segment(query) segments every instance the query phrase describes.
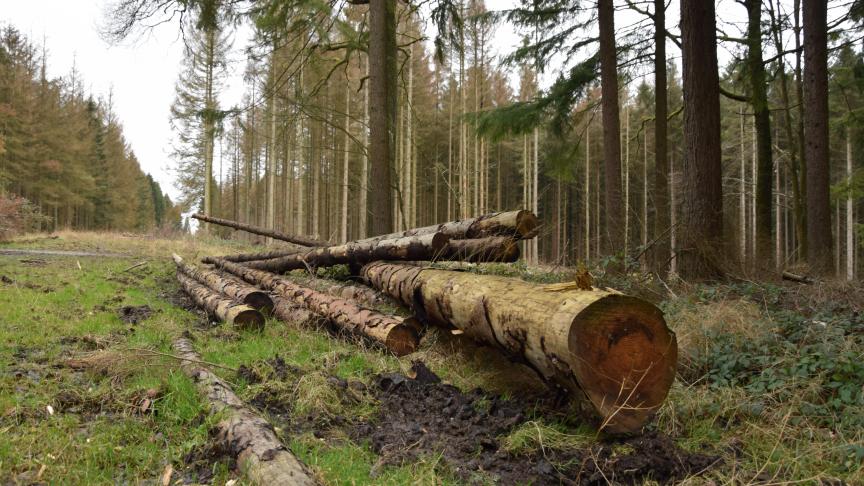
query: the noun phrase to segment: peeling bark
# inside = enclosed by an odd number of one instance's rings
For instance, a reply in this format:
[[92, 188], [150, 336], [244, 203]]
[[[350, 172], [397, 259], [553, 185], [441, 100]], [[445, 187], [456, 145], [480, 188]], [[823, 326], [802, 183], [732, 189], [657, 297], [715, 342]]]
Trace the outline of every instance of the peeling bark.
[[216, 292], [223, 294], [232, 299], [252, 307], [267, 315], [273, 310], [273, 301], [267, 293], [244, 282], [225, 278], [212, 271], [204, 270], [185, 264], [179, 255], [173, 253], [172, 257], [177, 267], [178, 271]]
[[294, 456], [290, 450], [279, 440], [271, 424], [255, 413], [233, 392], [229, 384], [200, 364], [201, 359], [188, 339], [178, 338], [173, 343], [174, 351], [183, 359], [181, 367], [185, 374], [190, 377], [209, 402], [211, 414], [219, 414], [224, 418], [215, 427], [217, 431], [216, 440], [236, 458], [238, 467], [255, 484], [265, 485], [286, 484], [301, 486], [308, 486], [317, 484], [308, 468]]
[[[216, 261], [216, 265], [250, 283], [256, 284], [277, 294], [289, 302], [308, 310], [328, 320], [341, 329], [360, 335], [366, 336], [381, 344], [398, 356], [406, 355], [415, 351], [419, 343], [418, 325], [413, 318], [404, 319], [399, 317], [383, 314], [374, 310], [362, 307], [348, 300], [335, 297], [295, 284], [274, 274], [225, 261]], [[284, 309], [287, 314], [291, 312]]]
[[364, 267], [362, 274], [371, 285], [411, 307], [418, 316], [432, 324], [454, 326], [470, 337], [498, 348], [511, 358], [529, 365], [544, 379], [558, 383], [580, 396], [584, 395], [602, 421], [601, 428], [613, 433], [630, 433], [638, 431], [662, 404], [675, 377], [677, 358], [677, 343], [674, 333], [668, 329], [660, 310], [647, 302], [607, 289], [576, 290], [570, 289], [562, 291], [513, 279], [425, 268], [401, 264], [375, 262]]
[[205, 222], [220, 225], [247, 232], [291, 243], [302, 246], [311, 247], [323, 246], [327, 243], [317, 240], [301, 236], [287, 234], [272, 230], [269, 230], [252, 225], [204, 215], [195, 212], [191, 217]]
[[235, 302], [199, 283], [183, 274], [178, 272], [177, 278], [182, 287], [198, 306], [206, 310], [210, 315], [214, 315], [220, 320], [239, 329], [260, 330], [264, 329], [264, 319], [260, 312], [249, 306]]
[[[443, 255], [443, 251], [450, 239], [440, 232], [421, 236], [390, 239], [368, 242], [350, 242], [342, 245], [312, 249], [304, 253], [296, 254], [273, 259], [246, 262], [245, 266], [255, 269], [278, 273], [310, 267], [321, 267], [342, 264], [355, 264], [359, 265], [378, 260], [398, 260], [403, 261], [432, 260]], [[208, 257], [202, 260], [206, 263], [216, 263], [217, 259]]]

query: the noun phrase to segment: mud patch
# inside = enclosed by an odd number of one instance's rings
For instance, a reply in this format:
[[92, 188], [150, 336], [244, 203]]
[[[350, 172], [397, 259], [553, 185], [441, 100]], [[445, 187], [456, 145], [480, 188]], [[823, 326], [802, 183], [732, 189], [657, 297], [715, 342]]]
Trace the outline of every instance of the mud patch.
[[718, 462], [718, 457], [689, 453], [679, 448], [671, 438], [654, 434], [612, 443], [599, 443], [583, 450], [543, 450], [524, 455], [516, 455], [503, 449], [499, 439], [527, 420], [524, 406], [518, 402], [487, 394], [478, 388], [466, 394], [455, 387], [444, 383], [422, 363], [415, 362], [408, 376], [394, 373], [378, 376], [375, 393], [381, 405], [379, 414], [369, 422], [357, 425], [350, 435], [355, 441], [370, 440], [373, 451], [382, 456], [376, 466], [409, 464], [424, 456], [440, 456], [457, 476], [468, 482], [490, 480], [503, 484], [575, 484], [582, 485], [641, 484], [649, 478], [664, 484], [707, 470]]
[[118, 311], [118, 317], [125, 323], [135, 325], [147, 319], [153, 315], [154, 311], [149, 305], [144, 305], [140, 306], [123, 306]]
[[217, 464], [222, 465], [228, 470], [232, 471], [236, 470], [236, 461], [229, 452], [223, 449], [213, 437], [207, 443], [192, 450], [184, 456], [182, 466], [178, 467], [177, 471], [182, 479], [182, 484], [211, 484], [215, 478], [214, 471]]

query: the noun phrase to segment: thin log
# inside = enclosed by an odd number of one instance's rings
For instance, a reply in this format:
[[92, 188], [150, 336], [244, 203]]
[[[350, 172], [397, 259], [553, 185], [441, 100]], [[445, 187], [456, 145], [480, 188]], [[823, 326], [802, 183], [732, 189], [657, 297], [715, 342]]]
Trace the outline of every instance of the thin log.
[[511, 237], [488, 237], [473, 239], [451, 240], [445, 249], [444, 254], [437, 260], [448, 260], [478, 263], [483, 262], [516, 262], [519, 258], [520, 252], [517, 240]]
[[305, 252], [308, 248], [302, 248], [298, 249], [285, 249], [254, 253], [249, 253], [229, 255], [218, 257], [230, 262], [241, 263], [249, 261], [271, 259]]
[[807, 284], [811, 284], [816, 283], [814, 279], [810, 277], [796, 274], [789, 272], [784, 271], [782, 274], [782, 279], [799, 283]]
[[177, 278], [185, 292], [189, 295], [198, 306], [204, 309], [210, 314], [215, 316], [220, 320], [239, 329], [247, 330], [263, 330], [265, 321], [260, 312], [248, 305], [238, 303], [229, 299], [192, 279], [184, 274], [177, 272]]
[[[403, 261], [432, 260], [442, 255], [450, 238], [440, 233], [435, 233], [422, 236], [382, 240], [363, 243], [353, 242], [342, 245], [311, 249], [304, 253], [291, 255], [273, 259], [247, 262], [243, 265], [255, 269], [277, 273], [281, 273], [292, 270], [313, 267], [323, 267], [341, 264], [354, 264], [359, 265], [378, 260], [396, 260]], [[216, 263], [217, 259], [212, 257], [201, 259], [206, 263]]]
[[490, 213], [477, 217], [443, 223], [369, 238], [357, 241], [357, 243], [367, 243], [380, 240], [425, 235], [436, 233], [442, 233], [454, 240], [483, 238], [493, 236], [507, 236], [518, 239], [529, 239], [535, 237], [539, 231], [539, 221], [535, 214], [526, 210], [516, 210], [518, 211], [498, 212]]
[[267, 315], [273, 310], [273, 302], [270, 296], [265, 292], [244, 282], [233, 279], [227, 279], [212, 271], [201, 269], [185, 264], [182, 258], [176, 254], [171, 254], [178, 271], [217, 292], [223, 294], [232, 299], [252, 307]]
[[353, 333], [366, 336], [382, 344], [399, 357], [415, 351], [419, 343], [418, 324], [414, 318], [403, 318], [385, 314], [359, 306], [352, 301], [331, 296], [293, 283], [277, 275], [230, 262], [217, 261], [216, 266], [233, 274], [248, 282], [269, 290], [292, 303], [308, 310], [328, 320], [340, 328]]
[[434, 269], [376, 261], [364, 267], [362, 274], [369, 284], [413, 308], [416, 315], [429, 323], [455, 327], [474, 339], [495, 346], [511, 358], [529, 365], [544, 379], [563, 385], [579, 396], [585, 396], [601, 420], [601, 428], [613, 433], [631, 433], [639, 430], [664, 401], [675, 376], [677, 357], [677, 341], [674, 333], [668, 329], [659, 309], [647, 302], [606, 289], [577, 290], [551, 290], [516, 279]]
[[328, 243], [306, 237], [287, 234], [272, 230], [261, 228], [256, 226], [201, 214], [195, 213], [190, 217], [206, 222], [232, 228], [238, 230], [296, 244], [302, 246], [311, 247], [324, 246]]
[[315, 289], [326, 293], [332, 296], [354, 301], [371, 307], [382, 306], [401, 307], [401, 303], [381, 292], [365, 285], [325, 278], [302, 276], [297, 276], [293, 274], [287, 274], [286, 278], [299, 285]]
[[224, 450], [229, 451], [236, 459], [238, 467], [253, 483], [262, 485], [285, 484], [304, 486], [309, 486], [317, 484], [308, 468], [279, 440], [271, 424], [252, 410], [234, 393], [229, 384], [210, 371], [202, 362], [201, 358], [195, 351], [191, 342], [185, 338], [178, 338], [173, 343], [174, 349], [182, 359], [181, 368], [195, 383], [200, 392], [205, 395], [209, 403], [211, 414], [218, 414], [224, 418], [215, 427], [217, 431], [216, 439]]

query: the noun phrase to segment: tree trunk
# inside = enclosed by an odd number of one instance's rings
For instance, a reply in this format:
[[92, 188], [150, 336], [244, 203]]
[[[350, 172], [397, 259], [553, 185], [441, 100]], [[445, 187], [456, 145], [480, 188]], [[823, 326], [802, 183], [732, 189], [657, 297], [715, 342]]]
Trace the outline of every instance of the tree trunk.
[[[273, 259], [246, 262], [247, 267], [279, 273], [297, 269], [304, 269], [310, 267], [323, 267], [341, 264], [353, 264], [360, 265], [377, 260], [397, 260], [406, 261], [433, 260], [441, 256], [450, 238], [442, 233], [434, 233], [429, 235], [382, 240], [365, 243], [361, 242], [351, 242], [337, 246], [316, 248], [303, 253], [295, 254]], [[204, 258], [205, 263], [216, 263], [214, 258]]]
[[236, 459], [238, 468], [255, 484], [267, 485], [288, 484], [299, 486], [311, 486], [317, 484], [308, 468], [294, 456], [291, 452], [278, 438], [272, 425], [246, 405], [232, 390], [230, 385], [213, 373], [202, 364], [201, 357], [195, 352], [191, 341], [185, 338], [178, 338], [173, 343], [173, 348], [181, 359], [181, 368], [186, 375], [194, 381], [200, 393], [206, 396], [211, 414], [220, 416], [221, 420], [215, 427], [218, 432], [216, 438], [222, 449], [229, 452]]
[[684, 180], [682, 197], [687, 203], [682, 206], [682, 217], [677, 262], [680, 275], [686, 279], [707, 279], [719, 276], [723, 236], [722, 217], [722, 185], [720, 129], [719, 84], [715, 30], [715, 3], [702, 0], [681, 0], [682, 61], [683, 65], [685, 156], [683, 174]]
[[283, 298], [324, 318], [345, 330], [360, 335], [366, 336], [382, 344], [399, 357], [413, 352], [418, 347], [419, 337], [417, 333], [418, 325], [413, 318], [404, 319], [361, 307], [348, 300], [333, 297], [293, 283], [274, 274], [221, 260], [214, 262], [217, 266], [249, 282], [260, 286], [278, 294]]
[[539, 222], [534, 213], [524, 210], [489, 213], [481, 216], [443, 223], [420, 228], [415, 228], [400, 232], [382, 235], [357, 241], [357, 243], [368, 243], [385, 239], [393, 239], [405, 237], [427, 235], [435, 233], [443, 233], [453, 239], [465, 239], [482, 238], [490, 236], [508, 236], [518, 239], [527, 239], [535, 237], [539, 231]]
[[345, 105], [345, 112], [343, 158], [343, 169], [341, 185], [341, 202], [340, 209], [341, 213], [340, 236], [340, 242], [348, 241], [348, 223], [349, 213], [348, 209], [349, 189], [349, 163], [350, 157], [349, 153], [350, 143], [350, 111], [351, 107], [350, 102], [350, 78], [346, 84]]
[[[855, 220], [854, 217], [854, 199], [851, 191], [847, 194], [846, 205], [846, 277], [847, 281], [853, 281], [855, 277], [855, 265], [854, 252], [855, 248], [854, 239]], [[847, 163], [846, 170], [847, 180], [851, 185], [853, 174], [852, 145], [852, 128], [847, 125], [846, 130], [846, 151]]]
[[670, 259], [671, 244], [667, 234], [671, 225], [669, 203], [669, 168], [667, 148], [668, 112], [668, 101], [665, 18], [665, 0], [654, 0], [655, 56], [654, 64], [655, 72], [655, 160], [653, 198], [655, 209], [653, 232], [654, 243], [653, 262], [653, 270], [662, 276], [667, 273]]
[[807, 235], [807, 221], [808, 215], [807, 204], [808, 200], [807, 193], [808, 188], [807, 181], [807, 150], [805, 146], [805, 118], [804, 114], [805, 108], [805, 102], [803, 89], [802, 56], [803, 52], [800, 17], [801, 11], [801, 0], [793, 0], [793, 15], [794, 21], [793, 26], [795, 41], [795, 75], [796, 95], [798, 103], [799, 116], [797, 122], [797, 133], [798, 151], [801, 157], [799, 174], [801, 179], [799, 183], [801, 192], [802, 210], [800, 214], [799, 230], [799, 239], [800, 245], [799, 252], [802, 258], [808, 258], [809, 253]]
[[363, 275], [371, 285], [411, 307], [418, 316], [430, 323], [461, 329], [467, 336], [498, 348], [510, 357], [521, 361], [534, 369], [543, 379], [555, 381], [578, 394], [585, 394], [602, 421], [601, 427], [613, 433], [637, 432], [663, 402], [674, 379], [677, 359], [676, 336], [667, 328], [661, 311], [649, 303], [608, 290], [595, 289], [555, 291], [521, 280], [379, 262], [365, 266]]
[[232, 228], [239, 230], [272, 238], [302, 246], [311, 247], [317, 247], [326, 245], [325, 242], [304, 237], [286, 234], [277, 231], [265, 229], [251, 225], [213, 217], [209, 217], [195, 212], [191, 217], [197, 219], [211, 223]]
[[172, 257], [179, 272], [210, 288], [212, 291], [223, 294], [232, 299], [254, 308], [268, 315], [273, 309], [273, 302], [269, 295], [259, 289], [246, 284], [223, 278], [214, 272], [193, 267], [184, 263], [182, 257], [173, 253]]
[[604, 252], [611, 257], [623, 249], [623, 215], [622, 200], [620, 130], [618, 91], [617, 53], [615, 39], [614, 14], [613, 0], [598, 0], [598, 17], [600, 50], [603, 134], [605, 213]]
[[808, 261], [812, 274], [826, 277], [832, 273], [833, 267], [829, 179], [828, 84], [827, 61], [827, 4], [825, 0], [803, 0], [804, 54], [804, 115], [807, 170], [807, 223]]
[[370, 19], [369, 40], [370, 102], [370, 136], [371, 140], [369, 149], [370, 167], [370, 177], [376, 184], [375, 190], [369, 190], [369, 208], [372, 218], [370, 229], [372, 234], [384, 234], [393, 231], [393, 206], [391, 166], [395, 158], [395, 122], [397, 104], [396, 19], [395, 14], [396, 4], [395, 0], [370, 0], [369, 15]]
[[245, 304], [239, 304], [200, 284], [182, 273], [178, 273], [177, 278], [183, 289], [193, 300], [199, 306], [220, 320], [239, 329], [250, 330], [262, 330], [264, 326], [264, 319], [260, 312]]

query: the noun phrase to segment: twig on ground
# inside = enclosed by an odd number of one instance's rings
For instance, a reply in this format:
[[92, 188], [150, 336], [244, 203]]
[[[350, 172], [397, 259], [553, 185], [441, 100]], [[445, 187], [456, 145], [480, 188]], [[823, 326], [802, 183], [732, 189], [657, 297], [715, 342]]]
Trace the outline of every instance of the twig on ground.
[[147, 353], [147, 354], [161, 356], [171, 358], [180, 361], [187, 361], [210, 366], [219, 368], [235, 372], [239, 371], [235, 368], [220, 364], [201, 360], [196, 360], [188, 358], [185, 358], [175, 355], [144, 348], [134, 348], [127, 348], [133, 351]]
[[130, 271], [134, 269], [148, 264], [148, 261], [145, 260], [127, 268], [121, 271], [120, 273], [124, 273]]

